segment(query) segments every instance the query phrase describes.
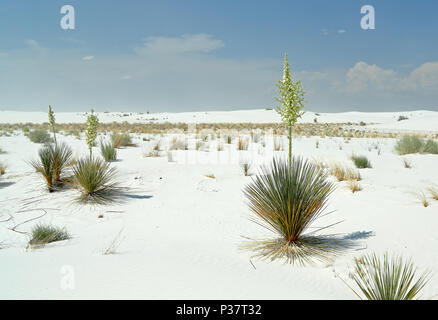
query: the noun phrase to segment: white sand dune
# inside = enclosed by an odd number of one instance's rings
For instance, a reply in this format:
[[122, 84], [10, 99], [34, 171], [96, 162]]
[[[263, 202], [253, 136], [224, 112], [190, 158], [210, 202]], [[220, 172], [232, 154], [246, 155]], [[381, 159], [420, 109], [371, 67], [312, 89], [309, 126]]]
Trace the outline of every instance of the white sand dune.
[[[260, 144], [252, 142], [249, 151], [237, 151], [233, 145], [225, 145], [224, 151], [216, 152], [215, 141], [210, 141], [211, 151], [175, 151], [176, 162], [168, 162], [167, 157], [143, 158], [143, 151], [151, 147], [152, 142], [143, 141], [143, 135], [132, 135], [137, 147], [119, 149], [118, 161], [111, 164], [118, 169], [118, 179], [128, 192], [119, 203], [103, 206], [82, 205], [75, 202], [78, 192], [74, 189], [51, 193], [45, 191], [43, 179], [28, 165], [27, 161], [36, 157], [40, 145], [31, 142], [20, 133], [12, 136], [0, 136], [0, 161], [8, 164], [6, 175], [0, 176], [0, 299], [233, 299], [357, 299], [339, 277], [353, 285], [349, 277], [355, 258], [369, 252], [390, 252], [413, 258], [420, 271], [429, 268], [435, 275], [425, 288], [422, 297], [427, 299], [438, 293], [438, 203], [428, 195], [429, 207], [423, 207], [415, 195], [431, 184], [438, 185], [438, 155], [408, 155], [414, 166], [410, 170], [403, 167], [400, 156], [394, 154], [394, 139], [353, 139], [347, 144], [343, 138], [297, 138], [294, 142], [294, 153], [309, 158], [336, 159], [352, 165], [349, 159], [352, 153], [366, 155], [372, 163], [373, 169], [361, 169], [363, 191], [353, 194], [344, 182], [336, 182], [337, 188], [330, 200], [327, 210], [334, 212], [315, 222], [315, 228], [343, 221], [322, 233], [353, 241], [356, 248], [347, 250], [330, 263], [317, 263], [313, 266], [300, 267], [253, 258], [253, 253], [241, 248], [245, 238], [270, 238], [276, 236], [249, 220], [250, 212], [242, 191], [252, 178], [243, 176], [238, 159], [251, 157], [268, 162], [272, 154], [262, 152]], [[320, 114], [318, 122], [372, 122], [377, 129], [437, 130], [438, 112], [414, 111], [398, 113], [358, 113]], [[175, 122], [267, 122], [280, 121], [273, 110], [139, 115], [118, 116], [122, 113], [99, 114], [100, 121], [148, 122], [149, 118]], [[29, 231], [39, 221], [67, 228], [73, 237], [69, 240], [50, 244], [40, 249], [26, 249]], [[46, 122], [46, 113], [7, 112], [0, 112], [0, 122]], [[58, 140], [67, 142], [79, 156], [87, 155], [86, 141], [58, 135]], [[76, 113], [56, 113], [57, 122], [85, 122], [85, 116]], [[102, 254], [121, 231], [121, 238], [115, 254]], [[315, 114], [309, 112], [302, 120], [312, 122]], [[397, 121], [399, 115], [406, 115], [409, 120]], [[215, 179], [206, 178], [205, 174], [214, 174]], [[191, 160], [185, 164], [181, 159]]]

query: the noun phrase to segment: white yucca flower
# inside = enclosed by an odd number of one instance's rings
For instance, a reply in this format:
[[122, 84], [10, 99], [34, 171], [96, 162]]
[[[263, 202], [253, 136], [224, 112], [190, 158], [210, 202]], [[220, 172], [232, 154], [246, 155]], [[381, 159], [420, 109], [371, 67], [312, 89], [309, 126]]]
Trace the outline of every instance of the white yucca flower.
[[88, 145], [90, 152], [90, 160], [92, 156], [92, 148], [97, 135], [98, 117], [94, 114], [94, 110], [92, 109], [90, 114], [87, 119], [85, 136], [86, 134], [86, 141]]

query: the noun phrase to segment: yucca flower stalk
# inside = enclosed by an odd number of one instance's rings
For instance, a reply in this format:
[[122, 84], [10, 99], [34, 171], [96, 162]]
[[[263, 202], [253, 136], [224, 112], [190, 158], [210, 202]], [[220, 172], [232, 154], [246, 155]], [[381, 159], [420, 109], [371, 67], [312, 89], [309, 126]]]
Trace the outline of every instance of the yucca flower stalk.
[[52, 129], [55, 143], [58, 141], [56, 141], [55, 124], [55, 118], [54, 113], [51, 106], [49, 105], [48, 117], [50, 126]]
[[294, 82], [292, 79], [288, 61], [287, 55], [285, 53], [283, 74], [283, 78], [277, 85], [280, 98], [274, 98], [280, 105], [276, 109], [277, 113], [281, 116], [282, 120], [288, 127], [289, 149], [289, 162], [291, 166], [292, 158], [292, 130], [298, 119], [302, 117], [305, 112], [301, 111], [305, 104], [304, 97], [305, 92], [300, 80]]
[[[430, 279], [430, 274], [427, 270], [415, 280], [417, 270], [411, 260], [403, 260], [401, 256], [396, 256], [390, 257], [386, 252], [382, 258], [378, 258], [376, 254], [368, 255], [356, 260], [356, 264], [355, 271], [352, 277], [360, 290], [368, 300], [411, 300], [417, 297], [420, 292]], [[360, 296], [352, 289], [356, 295]]]
[[86, 141], [88, 145], [90, 153], [90, 161], [92, 158], [92, 148], [94, 144], [95, 138], [96, 140], [97, 135], [98, 117], [94, 114], [94, 110], [92, 109], [90, 114], [87, 119], [86, 126], [86, 131], [85, 133], [86, 137]]

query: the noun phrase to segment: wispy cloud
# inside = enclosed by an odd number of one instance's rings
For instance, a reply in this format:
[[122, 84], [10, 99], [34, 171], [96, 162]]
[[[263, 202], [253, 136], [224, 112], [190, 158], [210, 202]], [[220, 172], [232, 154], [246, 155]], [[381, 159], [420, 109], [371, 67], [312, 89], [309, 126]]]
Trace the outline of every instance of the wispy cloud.
[[201, 33], [192, 35], [186, 34], [179, 37], [151, 37], [145, 38], [143, 46], [135, 48], [135, 51], [140, 54], [157, 54], [155, 53], [164, 54], [166, 53], [171, 54], [178, 54], [190, 52], [200, 52], [207, 53], [224, 46], [224, 42], [221, 40], [215, 39], [210, 35]]
[[95, 59], [94, 58], [94, 56], [85, 56], [81, 59], [87, 61]]

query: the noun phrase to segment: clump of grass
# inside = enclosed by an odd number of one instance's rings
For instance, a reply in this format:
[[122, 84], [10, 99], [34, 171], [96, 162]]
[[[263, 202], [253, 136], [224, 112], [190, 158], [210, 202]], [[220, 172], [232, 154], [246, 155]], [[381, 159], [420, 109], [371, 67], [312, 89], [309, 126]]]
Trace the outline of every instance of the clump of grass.
[[213, 174], [205, 174], [204, 176], [211, 179], [215, 179], [215, 175]]
[[31, 231], [31, 238], [28, 244], [31, 247], [42, 247], [48, 243], [59, 241], [67, 240], [71, 238], [70, 234], [63, 228], [61, 228], [46, 224], [37, 224]]
[[73, 167], [74, 179], [74, 183], [81, 192], [80, 200], [94, 202], [103, 204], [114, 200], [114, 196], [118, 189], [116, 179], [116, 172], [115, 168], [111, 167], [109, 162], [106, 162], [99, 158], [87, 158], [78, 160], [77, 162]]
[[50, 135], [45, 129], [39, 128], [40, 129], [35, 129], [30, 132], [29, 131], [28, 137], [32, 142], [37, 143], [48, 143], [52, 142], [52, 139]]
[[129, 134], [130, 133], [112, 133], [111, 136], [111, 140], [114, 147], [117, 148], [129, 146], [133, 146], [131, 137]]
[[360, 181], [361, 179], [360, 172], [351, 167], [345, 166], [338, 162], [333, 162], [335, 163], [330, 164], [328, 169], [330, 174], [336, 177], [338, 181], [346, 181], [351, 180]]
[[352, 276], [353, 279], [366, 299], [371, 300], [412, 300], [416, 298], [420, 292], [430, 279], [430, 273], [426, 271], [421, 275], [416, 277], [417, 270], [411, 260], [404, 261], [401, 256], [390, 257], [386, 252], [382, 258], [378, 258], [376, 254], [368, 255], [356, 260], [355, 265], [355, 270]]
[[402, 162], [405, 168], [409, 168], [408, 169], [412, 168], [412, 164], [411, 160], [410, 160], [406, 158], [402, 158]]
[[438, 187], [432, 185], [428, 187], [427, 190], [429, 192], [433, 199], [438, 201]]
[[248, 176], [252, 167], [252, 164], [247, 160], [243, 160], [245, 161], [241, 161], [240, 165], [243, 171], [244, 175], [244, 176]]
[[117, 158], [117, 151], [112, 142], [105, 142], [101, 141], [100, 145], [100, 149], [102, 157], [107, 161], [109, 162], [111, 161], [115, 161]]
[[409, 136], [405, 136], [398, 140], [395, 146], [396, 152], [401, 155], [419, 153], [425, 153], [438, 154], [438, 143], [430, 139], [426, 141], [427, 142], [416, 136], [413, 135]]
[[352, 154], [351, 159], [354, 163], [356, 167], [361, 169], [366, 168], [372, 168], [372, 166], [370, 162], [366, 156], [359, 156], [353, 155]]
[[348, 181], [348, 185], [349, 189], [353, 192], [351, 193], [355, 193], [362, 190], [362, 188], [358, 182], [354, 180], [350, 180]]
[[237, 149], [241, 151], [246, 150], [248, 150], [248, 146], [249, 144], [248, 139], [241, 137], [238, 138]]
[[6, 173], [7, 165], [5, 163], [1, 162], [0, 163], [0, 175], [4, 175]]
[[419, 193], [415, 193], [415, 195], [417, 198], [421, 203], [424, 207], [428, 207], [430, 205], [425, 194], [423, 193], [425, 192], [417, 192]]
[[[290, 166], [288, 161], [274, 159], [271, 166], [263, 166], [260, 172], [244, 190], [244, 194], [249, 201], [249, 207], [254, 216], [254, 221], [279, 235], [280, 239], [274, 244], [267, 245], [274, 251], [265, 253], [273, 258], [280, 256], [286, 257], [289, 262], [293, 262], [307, 254], [305, 249], [312, 240], [308, 239], [304, 234], [310, 225], [323, 213], [329, 196], [334, 189], [334, 185], [329, 181], [324, 173], [313, 164], [301, 158], [293, 158]], [[311, 248], [307, 253], [312, 252]]]
[[427, 153], [434, 154], [438, 154], [438, 143], [433, 140], [429, 139], [425, 142], [422, 152]]

